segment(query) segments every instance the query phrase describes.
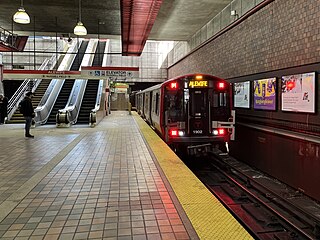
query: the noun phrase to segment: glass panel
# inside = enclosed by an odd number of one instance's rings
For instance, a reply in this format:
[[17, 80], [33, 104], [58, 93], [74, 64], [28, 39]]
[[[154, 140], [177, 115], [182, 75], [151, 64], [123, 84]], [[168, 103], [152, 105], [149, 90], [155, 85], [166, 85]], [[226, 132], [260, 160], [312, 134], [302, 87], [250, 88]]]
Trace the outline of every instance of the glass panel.
[[183, 90], [181, 89], [177, 91], [171, 91], [173, 92], [167, 91], [167, 93], [165, 95], [164, 103], [165, 111], [167, 111], [168, 121], [169, 122], [171, 122], [182, 121], [184, 116], [184, 107], [183, 109], [184, 103], [183, 99], [184, 97]]

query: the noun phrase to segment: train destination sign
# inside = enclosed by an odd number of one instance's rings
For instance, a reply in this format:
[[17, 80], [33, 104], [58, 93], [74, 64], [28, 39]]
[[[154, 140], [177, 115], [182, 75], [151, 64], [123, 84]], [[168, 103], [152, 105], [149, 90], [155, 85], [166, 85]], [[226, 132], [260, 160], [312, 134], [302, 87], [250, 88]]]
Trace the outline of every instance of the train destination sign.
[[189, 80], [188, 87], [191, 88], [197, 88], [208, 87], [208, 81], [206, 80], [191, 80], [190, 82]]

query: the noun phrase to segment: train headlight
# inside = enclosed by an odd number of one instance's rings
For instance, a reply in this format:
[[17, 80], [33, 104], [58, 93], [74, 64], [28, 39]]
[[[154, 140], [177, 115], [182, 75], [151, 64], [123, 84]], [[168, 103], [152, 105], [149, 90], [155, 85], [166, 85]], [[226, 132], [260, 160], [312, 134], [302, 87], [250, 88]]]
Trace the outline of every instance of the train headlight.
[[185, 135], [185, 132], [183, 130], [171, 129], [169, 132], [170, 137], [179, 137], [177, 136], [181, 137]]
[[213, 135], [218, 136], [218, 135], [221, 136], [225, 135], [226, 131], [224, 128], [221, 128], [217, 129], [213, 129], [212, 131]]

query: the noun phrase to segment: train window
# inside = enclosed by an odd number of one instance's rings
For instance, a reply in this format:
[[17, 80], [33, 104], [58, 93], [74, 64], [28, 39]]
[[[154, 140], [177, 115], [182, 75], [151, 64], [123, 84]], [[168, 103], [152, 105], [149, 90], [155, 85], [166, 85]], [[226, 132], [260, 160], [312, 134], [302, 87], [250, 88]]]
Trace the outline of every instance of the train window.
[[219, 97], [218, 93], [213, 93], [213, 96], [211, 104], [212, 107], [218, 107], [219, 105], [218, 106], [219, 101]]
[[189, 100], [189, 89], [184, 89], [184, 101], [186, 104]]
[[220, 106], [226, 106], [226, 93], [220, 93], [219, 100], [220, 98]]
[[193, 116], [200, 116], [205, 113], [207, 107], [207, 103], [206, 98], [207, 100], [207, 96], [206, 92], [202, 91], [196, 91], [192, 94], [191, 95], [191, 110], [190, 114]]
[[183, 101], [184, 103], [184, 97], [183, 90], [181, 89], [179, 90], [174, 92], [170, 91], [167, 91], [165, 94], [164, 103], [164, 107], [165, 107], [164, 111], [167, 111], [168, 122], [172, 122], [181, 121], [182, 118], [183, 120], [184, 112], [184, 106]]
[[147, 92], [145, 95], [145, 109], [148, 110], [149, 108], [149, 97]]
[[189, 93], [189, 89], [184, 89], [184, 112], [188, 111], [187, 110], [187, 105], [189, 101], [190, 96]]
[[159, 115], [159, 93], [156, 93], [155, 102], [155, 111], [156, 115]]

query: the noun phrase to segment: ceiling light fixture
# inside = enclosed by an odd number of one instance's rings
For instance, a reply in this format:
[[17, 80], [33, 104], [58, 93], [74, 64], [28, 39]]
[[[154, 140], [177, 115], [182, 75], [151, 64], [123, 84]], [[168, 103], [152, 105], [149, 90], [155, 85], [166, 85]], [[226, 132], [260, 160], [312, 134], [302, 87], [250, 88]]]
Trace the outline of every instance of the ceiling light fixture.
[[79, 20], [77, 24], [74, 29], [74, 34], [77, 35], [82, 36], [87, 35], [87, 30], [81, 21], [81, 0], [79, 0]]
[[21, 5], [19, 9], [18, 7], [18, 11], [14, 14], [13, 18], [14, 22], [22, 24], [29, 24], [30, 22], [30, 18], [28, 14], [26, 12], [23, 6], [23, 0], [21, 0]]

